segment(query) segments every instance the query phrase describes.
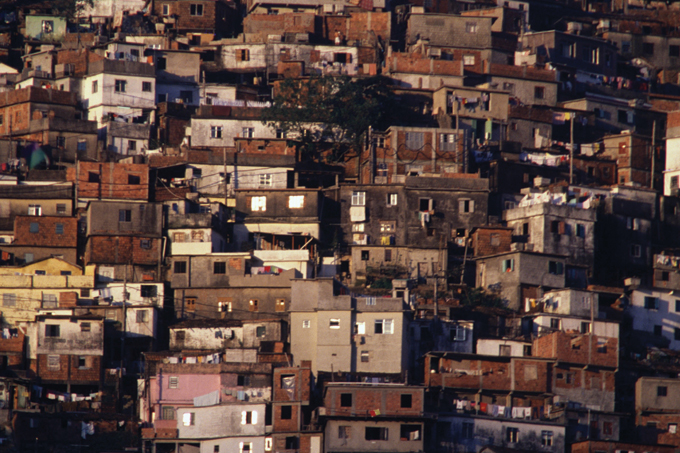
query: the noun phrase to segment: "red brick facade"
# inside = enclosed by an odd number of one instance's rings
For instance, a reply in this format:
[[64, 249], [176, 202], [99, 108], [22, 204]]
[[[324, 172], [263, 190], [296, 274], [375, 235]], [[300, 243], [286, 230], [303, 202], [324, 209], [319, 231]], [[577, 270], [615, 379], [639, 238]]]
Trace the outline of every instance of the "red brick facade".
[[79, 161], [77, 168], [68, 168], [67, 173], [67, 180], [77, 183], [78, 198], [112, 199], [139, 200], [149, 201], [149, 166], [144, 164], [134, 164], [87, 162]]
[[513, 232], [511, 229], [501, 227], [495, 228], [489, 227], [491, 228], [478, 228], [472, 235], [472, 239], [474, 254], [474, 256], [486, 256], [510, 251], [511, 247]]
[[14, 244], [21, 246], [69, 247], [77, 247], [77, 218], [58, 216], [16, 216], [14, 226]]
[[[48, 365], [48, 355], [44, 354], [38, 354], [37, 359], [37, 364], [33, 367], [38, 377], [45, 381], [59, 381], [86, 384], [95, 384], [100, 382], [102, 366], [101, 356], [89, 356], [59, 355], [59, 367], [53, 366], [51, 369]], [[79, 367], [79, 361], [84, 356], [86, 363], [85, 367]]]
[[[417, 417], [422, 415], [424, 404], [424, 394], [422, 389], [407, 387], [392, 387], [388, 388], [380, 387], [367, 388], [358, 386], [333, 386], [327, 387], [324, 399], [324, 404], [328, 415], [339, 416], [369, 416], [372, 411], [379, 411], [381, 416], [398, 416]], [[352, 405], [346, 405], [349, 400]]]
[[[533, 343], [533, 353], [534, 357], [552, 358], [571, 363], [580, 364], [590, 364], [600, 366], [617, 368], [618, 364], [618, 338], [604, 338], [600, 339], [597, 335], [592, 335], [592, 342], [589, 335], [570, 333], [559, 331], [535, 339]], [[591, 352], [588, 353], [589, 347]]]
[[[157, 238], [148, 238], [136, 236], [91, 236], [88, 240], [85, 258], [86, 264], [94, 263], [124, 264], [129, 263], [141, 265], [154, 265], [158, 263], [159, 255], [159, 248], [161, 245], [161, 239]], [[142, 243], [147, 240], [150, 245], [149, 248], [143, 248]]]

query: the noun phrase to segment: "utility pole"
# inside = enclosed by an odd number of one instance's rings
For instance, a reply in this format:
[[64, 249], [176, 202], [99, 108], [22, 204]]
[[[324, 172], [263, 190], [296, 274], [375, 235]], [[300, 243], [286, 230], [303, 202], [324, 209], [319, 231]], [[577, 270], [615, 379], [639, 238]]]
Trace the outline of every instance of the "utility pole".
[[574, 115], [573, 111], [570, 114], [570, 162], [569, 181], [570, 185], [573, 184], [573, 169], [574, 163], [573, 165], [574, 151]]
[[656, 120], [654, 120], [653, 123], [652, 137], [651, 152], [651, 169], [650, 188], [654, 190], [655, 168], [655, 146], [656, 124]]

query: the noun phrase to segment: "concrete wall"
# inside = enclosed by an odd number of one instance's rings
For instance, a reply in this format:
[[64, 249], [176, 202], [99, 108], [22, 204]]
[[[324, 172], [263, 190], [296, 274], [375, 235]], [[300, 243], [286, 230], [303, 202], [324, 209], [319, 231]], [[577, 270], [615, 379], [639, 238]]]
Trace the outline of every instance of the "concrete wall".
[[520, 357], [525, 356], [525, 346], [531, 346], [531, 342], [499, 339], [478, 339], [476, 346], [476, 353], [483, 355], [494, 355], [499, 356], [501, 346], [510, 346], [510, 356]]
[[[654, 333], [656, 325], [661, 327], [661, 336], [670, 342], [669, 349], [676, 349], [680, 348], [680, 340], [676, 340], [676, 331], [680, 331], [680, 311], [676, 311], [680, 306], [676, 305], [676, 301], [680, 300], [673, 295], [669, 295], [667, 291], [658, 291], [643, 289], [638, 289], [633, 291], [630, 297], [630, 306], [626, 309], [626, 313], [632, 320], [632, 329], [650, 333]], [[659, 308], [645, 308], [645, 297], [655, 298]]]
[[[528, 222], [529, 228], [528, 243], [534, 244], [534, 251], [568, 256], [567, 263], [593, 267], [595, 240], [594, 230], [595, 226], [596, 214], [595, 209], [581, 209], [569, 206], [546, 203], [525, 207], [519, 207], [504, 211], [503, 214], [508, 226], [515, 229], [515, 235], [523, 236], [523, 225]], [[557, 233], [552, 232], [553, 222], [561, 223]], [[582, 227], [584, 231], [582, 236], [577, 235], [578, 226]]]
[[[48, 317], [38, 320], [38, 339], [37, 354], [95, 355], [103, 355], [104, 329], [103, 321], [100, 319], [78, 318], [53, 318]], [[59, 326], [59, 336], [46, 336], [46, 328], [49, 324]], [[89, 324], [89, 331], [86, 331], [82, 324]]]
[[[472, 417], [449, 416], [438, 419], [443, 423], [450, 423], [451, 440], [455, 442], [467, 453], [477, 452], [483, 447], [489, 445], [514, 449], [521, 449], [529, 451], [547, 451], [555, 453], [564, 451], [565, 445], [565, 427], [550, 423], [532, 422], [524, 422], [509, 420], [503, 420]], [[549, 447], [542, 446], [542, 431], [553, 432], [553, 445]], [[514, 428], [518, 430], [517, 442], [507, 442], [507, 428]], [[469, 438], [463, 438], [463, 422], [472, 424], [473, 436]]]
[[[177, 426], [180, 438], [193, 439], [221, 437], [226, 431], [235, 436], [265, 436], [265, 404], [231, 404], [223, 406], [198, 407], [190, 408], [177, 408]], [[243, 412], [250, 412], [258, 419], [254, 423], [246, 424], [242, 423]], [[185, 413], [194, 413], [194, 425], [185, 426], [183, 421]]]
[[[424, 424], [419, 421], [408, 421], [398, 422], [386, 420], [382, 421], [329, 420], [326, 425], [324, 438], [326, 451], [349, 452], [365, 451], [369, 449], [375, 452], [400, 452], [423, 451], [424, 447], [423, 435], [424, 431]], [[420, 428], [420, 436], [418, 440], [400, 440], [401, 425], [412, 425]], [[382, 428], [387, 430], [387, 440], [366, 440], [366, 430], [372, 428]], [[339, 438], [339, 426], [348, 426], [349, 438]]]
[[[640, 377], [637, 381], [635, 387], [635, 407], [637, 411], [672, 411], [677, 412], [680, 408], [680, 402], [674, 397], [680, 389], [680, 382], [676, 379], [652, 377]], [[666, 395], [663, 395], [663, 391], [659, 391], [659, 387], [666, 387]]]

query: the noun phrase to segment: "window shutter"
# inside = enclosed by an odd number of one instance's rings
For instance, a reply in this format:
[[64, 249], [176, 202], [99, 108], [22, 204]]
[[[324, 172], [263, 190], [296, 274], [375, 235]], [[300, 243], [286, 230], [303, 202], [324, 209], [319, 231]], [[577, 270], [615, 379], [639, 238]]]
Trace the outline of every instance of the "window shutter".
[[559, 222], [558, 231], [559, 234], [565, 234], [566, 229], [565, 222]]
[[[244, 425], [246, 424], [246, 411], [242, 411], [242, 417], [241, 424]], [[241, 449], [243, 444], [244, 443], [241, 443]]]

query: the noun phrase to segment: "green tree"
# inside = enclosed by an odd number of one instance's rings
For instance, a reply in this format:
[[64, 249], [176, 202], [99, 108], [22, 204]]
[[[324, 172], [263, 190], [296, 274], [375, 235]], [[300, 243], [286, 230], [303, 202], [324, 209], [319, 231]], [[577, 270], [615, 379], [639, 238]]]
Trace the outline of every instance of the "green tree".
[[264, 109], [262, 117], [263, 123], [283, 131], [297, 144], [304, 159], [315, 158], [322, 144], [332, 147], [332, 161], [339, 161], [348, 151], [359, 152], [369, 126], [379, 129], [384, 128], [388, 125], [395, 110], [395, 106], [387, 79], [380, 77], [353, 79], [345, 76], [337, 77], [324, 76], [305, 79], [285, 79], [277, 84], [275, 95], [270, 108]]

